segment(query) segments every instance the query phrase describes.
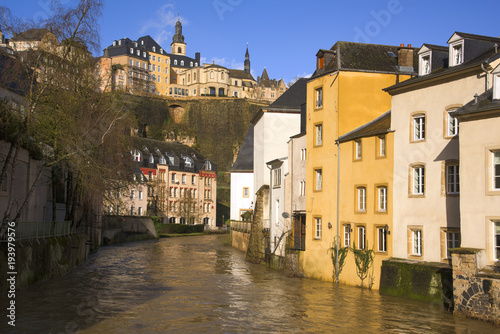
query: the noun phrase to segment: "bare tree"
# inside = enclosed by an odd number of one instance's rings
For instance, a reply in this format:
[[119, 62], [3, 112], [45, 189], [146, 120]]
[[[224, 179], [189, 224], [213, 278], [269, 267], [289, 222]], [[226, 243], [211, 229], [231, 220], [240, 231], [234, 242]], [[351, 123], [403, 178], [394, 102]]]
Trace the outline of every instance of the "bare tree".
[[[39, 182], [44, 168], [54, 168], [53, 189], [57, 181], [65, 184], [66, 218], [74, 221], [76, 205], [84, 209], [83, 214], [88, 216], [99, 210], [102, 199], [109, 188], [121, 188], [131, 174], [131, 162], [127, 153], [128, 143], [127, 130], [130, 126], [130, 117], [113, 93], [100, 93], [101, 79], [97, 74], [97, 64], [90, 51], [99, 49], [99, 21], [103, 4], [101, 0], [80, 0], [74, 8], [63, 7], [57, 0], [52, 2], [54, 15], [36, 26], [33, 22], [23, 22], [12, 17], [8, 9], [0, 7], [0, 25], [11, 37], [11, 52], [8, 56], [8, 62], [15, 64], [6, 77], [22, 88], [26, 103], [25, 112], [19, 115], [19, 133], [9, 139], [11, 147], [1, 169], [0, 185], [8, 168], [15, 168], [16, 153], [27, 138], [32, 138], [39, 145], [44, 163], [28, 192], [27, 196], [15, 212], [10, 212], [10, 206], [4, 214], [4, 219], [17, 220]], [[38, 36], [32, 45], [18, 43], [25, 34]]]

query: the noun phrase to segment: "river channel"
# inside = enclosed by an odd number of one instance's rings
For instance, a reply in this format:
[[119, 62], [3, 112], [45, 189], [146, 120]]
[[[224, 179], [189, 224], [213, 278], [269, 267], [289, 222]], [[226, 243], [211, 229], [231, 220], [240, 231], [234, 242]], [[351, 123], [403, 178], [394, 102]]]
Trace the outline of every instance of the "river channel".
[[436, 305], [379, 295], [378, 291], [372, 291], [308, 279], [290, 278], [263, 266], [246, 262], [243, 253], [222, 243], [224, 236], [212, 235], [164, 239], [104, 247], [90, 257], [87, 262], [61, 277], [39, 283], [16, 294], [16, 328], [9, 327], [5, 318], [0, 325], [0, 333], [255, 333], [500, 333], [500, 329], [484, 322], [454, 316]]

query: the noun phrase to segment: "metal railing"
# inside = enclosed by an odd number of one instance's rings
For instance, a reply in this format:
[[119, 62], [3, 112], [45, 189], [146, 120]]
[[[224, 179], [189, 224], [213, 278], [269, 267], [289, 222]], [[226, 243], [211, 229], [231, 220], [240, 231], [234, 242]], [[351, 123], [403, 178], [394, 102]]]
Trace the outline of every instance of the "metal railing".
[[16, 222], [14, 227], [12, 227], [12, 223], [4, 222], [0, 222], [0, 241], [4, 242], [8, 240], [8, 235], [11, 235], [12, 231], [15, 231], [15, 241], [31, 239], [39, 239], [70, 235], [76, 233], [76, 228], [72, 226], [70, 221], [61, 221], [55, 222], [50, 221], [46, 222]]

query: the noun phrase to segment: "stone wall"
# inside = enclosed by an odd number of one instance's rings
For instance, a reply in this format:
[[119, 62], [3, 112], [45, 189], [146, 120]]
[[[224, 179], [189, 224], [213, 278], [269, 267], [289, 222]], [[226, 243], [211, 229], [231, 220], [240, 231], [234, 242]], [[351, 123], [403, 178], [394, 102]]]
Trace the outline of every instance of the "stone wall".
[[103, 219], [102, 234], [103, 244], [107, 245], [135, 241], [154, 239], [157, 237], [154, 224], [149, 217], [129, 216], [104, 216]]
[[[37, 282], [60, 276], [68, 272], [74, 267], [86, 261], [88, 254], [87, 236], [80, 234], [74, 234], [69, 236], [46, 238], [45, 239], [17, 241], [15, 242], [16, 254], [16, 289], [23, 289]], [[0, 243], [0, 262], [0, 289], [3, 296], [8, 291], [7, 282], [7, 264], [7, 243]]]
[[498, 268], [494, 267], [490, 267], [479, 271], [477, 265], [477, 252], [480, 250], [458, 249], [452, 253], [454, 300], [455, 304], [454, 313], [491, 322], [500, 326], [500, 274]]
[[453, 308], [453, 289], [452, 270], [450, 266], [442, 263], [427, 262], [393, 258], [382, 261], [380, 285], [380, 293], [386, 295], [399, 296], [407, 298], [431, 303], [437, 305], [441, 305], [448, 309]]
[[231, 245], [235, 248], [241, 251], [246, 252], [247, 252], [250, 235], [250, 233], [233, 230], [231, 230]]
[[254, 214], [249, 240], [249, 243], [247, 251], [246, 258], [249, 262], [259, 263], [265, 259], [265, 238], [266, 234], [263, 227], [264, 219], [264, 207], [265, 203], [268, 203], [269, 193], [269, 185], [264, 185], [256, 192], [257, 196], [255, 205]]

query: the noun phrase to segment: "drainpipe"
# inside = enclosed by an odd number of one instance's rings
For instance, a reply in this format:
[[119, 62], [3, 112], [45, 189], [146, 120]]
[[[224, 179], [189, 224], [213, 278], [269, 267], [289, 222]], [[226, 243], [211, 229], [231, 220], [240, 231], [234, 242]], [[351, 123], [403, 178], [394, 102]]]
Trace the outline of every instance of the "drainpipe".
[[489, 73], [484, 66], [484, 63], [481, 63], [481, 68], [485, 74], [486, 80], [485, 86], [485, 90], [486, 92], [489, 88]]
[[336, 283], [340, 282], [339, 281], [339, 248], [340, 244], [339, 235], [339, 197], [340, 193], [339, 189], [340, 181], [340, 144], [338, 140], [334, 141], [338, 147], [337, 158], [337, 210], [336, 214], [337, 230], [337, 235], [336, 256]]
[[[270, 232], [269, 237], [269, 242], [271, 243], [272, 241], [271, 236], [272, 224], [271, 220], [272, 216], [272, 166], [269, 166], [267, 163], [266, 166], [269, 170], [270, 171], [269, 186], [269, 218], [268, 216], [269, 224], [269, 228]], [[271, 249], [271, 245], [269, 245], [270, 247]]]

